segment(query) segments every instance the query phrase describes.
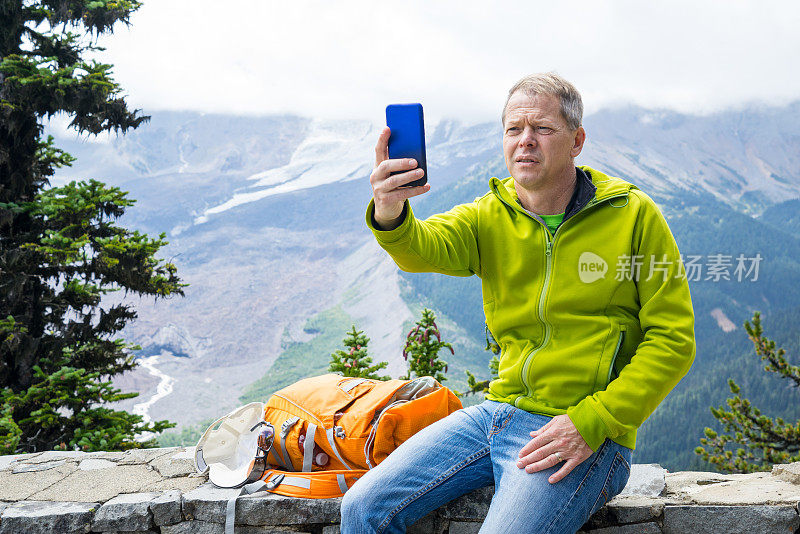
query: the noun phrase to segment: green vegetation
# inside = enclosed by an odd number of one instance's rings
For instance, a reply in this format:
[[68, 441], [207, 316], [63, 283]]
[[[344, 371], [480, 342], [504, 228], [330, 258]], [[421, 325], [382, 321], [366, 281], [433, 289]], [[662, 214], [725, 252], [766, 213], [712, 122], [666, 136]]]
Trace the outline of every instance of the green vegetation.
[[357, 331], [354, 324], [342, 343], [347, 347], [349, 347], [349, 351], [338, 350], [331, 354], [331, 360], [329, 368], [329, 372], [334, 373], [339, 373], [347, 377], [359, 377], [368, 378], [376, 380], [391, 380], [390, 376], [386, 375], [379, 377], [376, 373], [378, 370], [386, 368], [389, 363], [384, 361], [371, 366], [372, 360], [367, 354], [367, 347], [369, 340], [363, 333], [363, 331]]
[[[133, 0], [97, 1], [79, 0], [68, 2], [28, 1], [4, 2], [0, 22], [0, 161], [0, 327], [0, 453], [25, 453], [55, 449], [120, 450], [156, 445], [153, 439], [140, 443], [134, 438], [142, 432], [159, 432], [174, 425], [164, 421], [144, 425], [140, 416], [107, 408], [107, 404], [138, 395], [121, 393], [111, 385], [111, 377], [136, 367], [132, 352], [141, 348], [113, 336], [137, 316], [131, 306], [119, 304], [103, 310], [100, 305], [103, 294], [121, 290], [162, 298], [183, 293], [175, 265], [158, 261], [154, 256], [166, 243], [163, 232], [157, 240], [112, 224], [134, 203], [120, 190], [92, 179], [45, 190], [57, 168], [71, 165], [76, 158], [53, 146], [53, 136], [43, 139], [41, 119], [62, 112], [73, 118], [70, 125], [80, 133], [125, 132], [150, 118], [128, 110], [119, 85], [110, 77], [111, 65], [85, 61], [82, 57], [87, 51], [104, 50], [91, 44], [99, 35], [110, 31], [117, 22], [126, 23], [141, 4]], [[66, 30], [75, 27], [87, 36]]]
[[426, 308], [422, 310], [422, 317], [408, 333], [402, 356], [409, 363], [408, 373], [400, 379], [408, 379], [412, 377], [431, 376], [441, 383], [447, 380], [445, 374], [448, 369], [447, 362], [439, 359], [439, 351], [443, 348], [448, 348], [453, 356], [455, 352], [451, 344], [441, 340], [441, 335], [435, 321], [435, 315], [430, 309]]
[[264, 401], [275, 392], [301, 379], [327, 373], [331, 348], [339, 345], [341, 333], [353, 324], [351, 317], [338, 306], [322, 312], [307, 320], [304, 329], [305, 333], [315, 333], [315, 337], [306, 342], [288, 342], [286, 347], [263, 377], [249, 386], [239, 398], [242, 403]]
[[[723, 407], [711, 408], [712, 413], [726, 433], [720, 434], [710, 428], [705, 429], [705, 438], [700, 438], [701, 446], [694, 449], [698, 455], [721, 471], [741, 473], [770, 470], [773, 464], [800, 461], [800, 419], [795, 425], [785, 423], [782, 418], [773, 419], [766, 416], [747, 399], [740, 396], [741, 388], [732, 378], [728, 383], [734, 397], [727, 399], [728, 411]], [[761, 360], [768, 362], [764, 369], [792, 382], [795, 393], [800, 385], [800, 366], [790, 365], [784, 356], [785, 349], [775, 350], [775, 342], [764, 337], [759, 313], [755, 312], [752, 325], [746, 321], [745, 328]]]

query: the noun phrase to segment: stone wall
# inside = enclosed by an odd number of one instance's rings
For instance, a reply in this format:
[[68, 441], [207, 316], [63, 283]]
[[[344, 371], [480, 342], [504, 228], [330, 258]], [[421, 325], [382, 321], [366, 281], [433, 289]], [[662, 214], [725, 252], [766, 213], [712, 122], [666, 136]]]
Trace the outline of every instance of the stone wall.
[[[193, 448], [171, 448], [108, 453], [52, 452], [0, 457], [0, 533], [100, 533], [223, 534], [226, 502], [237, 490], [218, 489], [193, 471]], [[586, 523], [581, 532], [594, 534], [629, 533], [800, 533], [800, 463], [776, 466], [771, 473], [729, 475], [701, 472], [668, 473], [658, 465], [634, 465], [627, 487]], [[340, 499], [305, 500], [263, 493], [239, 498], [236, 506], [237, 534], [301, 532], [320, 534], [338, 534]], [[485, 488], [462, 497], [420, 519], [408, 532], [465, 534], [478, 533], [494, 489]]]

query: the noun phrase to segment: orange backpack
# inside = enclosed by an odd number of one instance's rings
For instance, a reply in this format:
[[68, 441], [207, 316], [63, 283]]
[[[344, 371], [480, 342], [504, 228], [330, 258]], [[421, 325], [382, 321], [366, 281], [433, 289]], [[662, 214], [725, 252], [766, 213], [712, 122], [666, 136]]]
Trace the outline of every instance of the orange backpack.
[[288, 496], [310, 498], [328, 498], [341, 496], [360, 476], [383, 460], [396, 448], [419, 430], [461, 408], [461, 402], [452, 392], [431, 377], [422, 377], [412, 380], [395, 380], [383, 381], [328, 374], [302, 380], [275, 393], [266, 403], [263, 422], [273, 428], [274, 434], [267, 453], [265, 471], [257, 488]]

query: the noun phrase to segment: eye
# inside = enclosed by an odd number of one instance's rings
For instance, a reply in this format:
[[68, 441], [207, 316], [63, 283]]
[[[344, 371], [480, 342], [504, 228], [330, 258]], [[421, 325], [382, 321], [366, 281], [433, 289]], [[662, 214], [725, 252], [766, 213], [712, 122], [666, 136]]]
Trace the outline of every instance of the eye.
[[552, 129], [548, 127], [544, 126], [541, 126], [537, 128], [540, 133], [544, 133], [546, 134], [552, 132]]
[[510, 127], [505, 131], [508, 133], [519, 131], [519, 128], [517, 127]]

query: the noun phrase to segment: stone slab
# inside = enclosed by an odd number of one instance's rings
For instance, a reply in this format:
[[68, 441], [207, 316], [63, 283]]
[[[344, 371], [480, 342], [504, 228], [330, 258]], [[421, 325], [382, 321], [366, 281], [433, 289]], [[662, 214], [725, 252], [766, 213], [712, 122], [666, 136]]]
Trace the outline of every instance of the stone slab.
[[108, 469], [89, 471], [75, 471], [58, 483], [34, 494], [32, 499], [56, 501], [65, 500], [80, 502], [104, 502], [124, 493], [137, 493], [145, 491], [147, 486], [153, 484], [161, 479], [160, 475], [146, 465], [126, 465]]
[[442, 517], [447, 519], [459, 521], [483, 521], [488, 512], [489, 506], [494, 493], [494, 486], [488, 486], [473, 491], [450, 502], [439, 510]]
[[481, 522], [471, 522], [451, 521], [449, 527], [448, 534], [478, 534], [482, 524]]
[[26, 463], [39, 463], [60, 460], [64, 460], [77, 461], [87, 456], [87, 453], [80, 451], [46, 451], [39, 453], [34, 457], [26, 461]]
[[[238, 498], [236, 505], [236, 524], [256, 526], [263, 525], [300, 525], [310, 523], [336, 523], [339, 519], [341, 498], [329, 499], [310, 499], [292, 498], [264, 492]], [[227, 501], [239, 493], [238, 489], [217, 488], [212, 483], [207, 483], [185, 494], [183, 501], [183, 513], [186, 518], [224, 524]]]
[[88, 532], [95, 512], [98, 507], [98, 503], [48, 502], [35, 501], [13, 503], [5, 509], [0, 520], [0, 534], [50, 534], [55, 533], [64, 534]]
[[643, 523], [608, 527], [586, 531], [587, 534], [662, 534], [662, 531], [658, 524], [653, 522]]
[[158, 526], [171, 525], [178, 523], [182, 520], [182, 494], [180, 490], [169, 490], [159, 495], [150, 501], [150, 512], [152, 513], [154, 524]]
[[791, 483], [767, 473], [721, 475], [713, 473], [706, 473], [702, 476], [692, 476], [697, 473], [680, 473], [677, 478], [681, 483], [676, 480], [668, 482], [668, 496], [689, 503], [703, 505], [793, 504], [800, 502], [800, 486]]
[[196, 473], [193, 459], [183, 457], [179, 454], [167, 455], [158, 457], [150, 462], [151, 466], [158, 471], [161, 476], [167, 478], [185, 476], [191, 475]]
[[65, 464], [67, 460], [57, 460], [38, 463], [26, 463], [16, 462], [11, 468], [12, 474], [35, 472], [44, 471], [55, 468]]
[[[35, 472], [25, 472], [16, 474], [5, 472], [0, 478], [0, 500], [7, 501], [21, 501], [29, 498], [38, 492], [59, 484], [71, 474], [77, 468], [76, 464], [63, 464], [53, 469]], [[58, 498], [52, 499], [40, 499], [59, 501], [64, 499]], [[95, 503], [96, 499], [87, 501]]]
[[772, 475], [778, 478], [795, 485], [800, 485], [800, 461], [788, 464], [774, 465], [772, 469]]
[[187, 477], [179, 477], [163, 479], [159, 474], [159, 479], [152, 483], [142, 487], [141, 491], [163, 492], [169, 490], [179, 490], [184, 493], [195, 489], [207, 482], [207, 477], [203, 477], [194, 475]]
[[146, 464], [162, 456], [173, 455], [181, 451], [181, 447], [172, 447], [170, 448], [136, 449], [127, 450], [117, 462], [120, 465], [137, 465]]
[[155, 493], [133, 493], [131, 494], [122, 494], [115, 497], [103, 504], [96, 513], [92, 526], [93, 530], [98, 532], [111, 531], [134, 531], [147, 530], [154, 526], [150, 510], [150, 502], [159, 495]]
[[616, 524], [642, 523], [655, 521], [661, 517], [665, 505], [664, 501], [656, 498], [639, 496], [631, 496], [619, 498], [619, 495], [607, 503], [606, 508]]
[[721, 532], [728, 534], [794, 532], [800, 525], [800, 519], [794, 506], [768, 506], [762, 505], [740, 506], [703, 506], [693, 505], [673, 506], [667, 505], [664, 510], [663, 534], [683, 534], [689, 532], [693, 534], [717, 534]]
[[636, 495], [654, 497], [660, 496], [665, 489], [666, 485], [665, 478], [667, 471], [658, 464], [632, 464], [628, 481], [620, 495], [624, 496], [631, 495]]
[[116, 467], [116, 463], [105, 459], [97, 458], [88, 458], [80, 461], [78, 465], [78, 469], [84, 471], [96, 470], [100, 469], [104, 469]]
[[25, 461], [32, 459], [40, 453], [35, 453], [33, 454], [24, 454], [6, 455], [0, 456], [0, 470], [4, 470], [9, 468], [13, 464], [18, 461], [22, 461], [24, 463], [31, 463]]

